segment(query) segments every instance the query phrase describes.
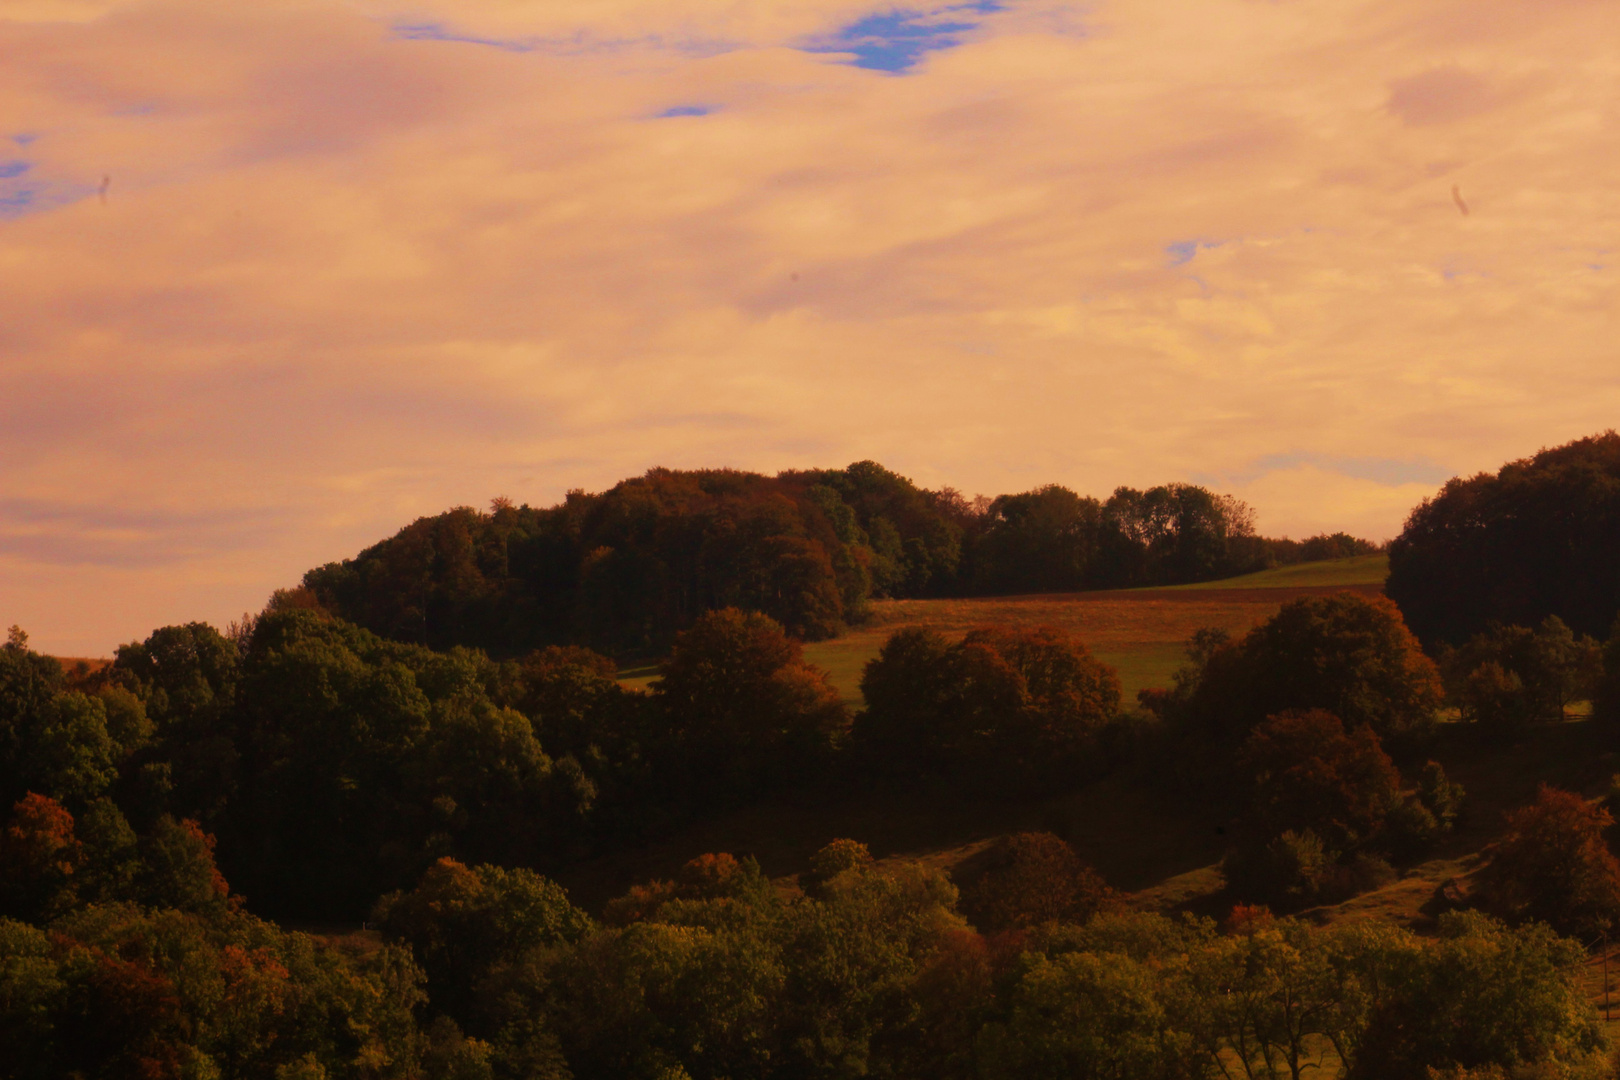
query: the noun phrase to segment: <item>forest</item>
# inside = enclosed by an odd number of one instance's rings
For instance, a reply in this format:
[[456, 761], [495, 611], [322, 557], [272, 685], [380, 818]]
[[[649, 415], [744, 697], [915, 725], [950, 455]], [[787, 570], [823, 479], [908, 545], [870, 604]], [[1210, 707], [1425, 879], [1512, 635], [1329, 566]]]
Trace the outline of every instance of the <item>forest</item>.
[[1168, 484], [1141, 491], [1121, 486], [1106, 500], [1081, 496], [1056, 484], [1019, 494], [970, 501], [950, 488], [930, 492], [868, 460], [842, 469], [782, 473], [775, 478], [730, 470], [679, 472], [659, 468], [594, 496], [575, 490], [558, 506], [537, 509], [496, 498], [487, 514], [465, 507], [417, 521], [351, 559], [313, 569], [302, 580], [325, 610], [385, 636], [442, 649], [464, 644], [503, 658], [551, 644], [586, 644], [613, 655], [661, 653], [701, 612], [731, 606], [768, 614], [802, 641], [829, 637], [862, 618], [872, 598], [984, 595], [1137, 587], [1203, 581], [1286, 563], [1367, 553], [1374, 545], [1341, 533], [1297, 542], [1256, 537], [1250, 507], [1192, 484]]
[[[34, 650], [20, 627], [0, 650], [0, 1077], [215, 1078], [1012, 1078], [1592, 1078], [1617, 1076], [1608, 1028], [1583, 979], [1620, 917], [1620, 867], [1610, 849], [1620, 786], [1542, 783], [1490, 820], [1442, 758], [1513, 766], [1581, 748], [1569, 775], [1620, 769], [1620, 437], [1609, 431], [1450, 485], [1416, 509], [1390, 548], [1387, 593], [1305, 589], [1245, 632], [1198, 631], [1171, 683], [1127, 696], [1116, 671], [1062, 628], [989, 624], [960, 635], [898, 625], [864, 669], [854, 706], [805, 657], [804, 642], [835, 635], [885, 600], [1180, 585], [1372, 549], [1344, 534], [1297, 542], [1261, 539], [1241, 503], [1185, 484], [1087, 499], [1056, 486], [980, 502], [921, 489], [873, 464], [779, 476], [661, 471], [541, 511], [506, 501], [420, 520], [348, 561], [325, 565], [224, 631], [199, 622], [159, 628], [103, 664], [66, 664]], [[1218, 893], [1153, 907], [1082, 859], [1061, 826], [1003, 830], [955, 865], [833, 834], [790, 872], [771, 873], [746, 851], [697, 850], [670, 872], [645, 872], [588, 910], [557, 882], [577, 866], [637, 854], [786, 793], [826, 813], [869, 792], [909, 791], [939, 808], [1032, 804], [1115, 783], [1183, 816], [1221, 813]], [[1328, 917], [1452, 846], [1464, 827], [1490, 833], [1465, 882], [1437, 892], [1418, 921]], [[658, 674], [645, 690], [620, 681], [621, 660], [652, 657]]]

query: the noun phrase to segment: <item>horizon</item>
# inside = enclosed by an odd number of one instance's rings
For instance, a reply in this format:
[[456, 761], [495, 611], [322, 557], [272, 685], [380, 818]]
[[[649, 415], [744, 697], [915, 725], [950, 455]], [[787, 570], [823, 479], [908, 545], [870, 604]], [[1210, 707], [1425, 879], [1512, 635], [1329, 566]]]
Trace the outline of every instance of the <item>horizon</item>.
[[1446, 0], [873, 3], [601, 0], [568, 6], [497, 0], [276, 0], [244, 9], [183, 0], [10, 0], [0, 18], [0, 416], [0, 619], [56, 655], [100, 656], [167, 623], [233, 620], [317, 565], [350, 557], [416, 518], [502, 496], [540, 506], [663, 466], [774, 472], [872, 459], [928, 488], [994, 496], [1059, 483], [1086, 496], [1183, 480], [1245, 499], [1263, 535], [1394, 537], [1409, 511], [1443, 484], [1615, 426], [1620, 384], [1614, 349], [1620, 197], [1607, 178], [1620, 154], [1620, 7], [1595, 0], [1524, 4]]

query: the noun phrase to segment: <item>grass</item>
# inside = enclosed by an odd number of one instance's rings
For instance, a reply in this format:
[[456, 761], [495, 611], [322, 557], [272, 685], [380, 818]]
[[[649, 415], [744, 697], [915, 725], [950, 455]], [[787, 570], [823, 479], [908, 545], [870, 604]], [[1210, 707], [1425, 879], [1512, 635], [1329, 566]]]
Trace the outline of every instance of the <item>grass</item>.
[[838, 638], [805, 646], [806, 659], [828, 671], [830, 680], [851, 707], [860, 706], [859, 683], [862, 670], [892, 632], [904, 626], [928, 626], [954, 639], [979, 626], [1057, 626], [1087, 645], [1094, 655], [1118, 669], [1128, 701], [1143, 688], [1167, 686], [1182, 661], [1185, 642], [1200, 628], [1213, 626], [1239, 635], [1274, 614], [1283, 603], [1298, 596], [1344, 589], [1377, 593], [1387, 573], [1387, 556], [1375, 555], [1281, 568], [1225, 580], [1178, 587], [985, 598], [875, 601], [870, 621]]
[[1370, 555], [1284, 566], [1223, 580], [1168, 587], [1175, 590], [1219, 590], [1223, 589], [1321, 587], [1374, 585], [1382, 586], [1388, 576], [1388, 554], [1379, 553]]
[[[1387, 575], [1387, 555], [1371, 555], [1284, 567], [1218, 581], [1175, 587], [983, 598], [874, 601], [869, 621], [834, 639], [805, 645], [805, 659], [828, 672], [829, 680], [852, 709], [862, 706], [859, 684], [866, 662], [874, 658], [890, 634], [904, 626], [928, 626], [953, 639], [981, 626], [1057, 626], [1087, 645], [1096, 657], [1118, 669], [1127, 701], [1147, 687], [1166, 687], [1184, 658], [1184, 643], [1200, 628], [1217, 627], [1237, 636], [1271, 616], [1285, 602], [1298, 596], [1344, 588], [1377, 593]], [[644, 689], [657, 677], [657, 664], [642, 664], [619, 672], [621, 684]]]

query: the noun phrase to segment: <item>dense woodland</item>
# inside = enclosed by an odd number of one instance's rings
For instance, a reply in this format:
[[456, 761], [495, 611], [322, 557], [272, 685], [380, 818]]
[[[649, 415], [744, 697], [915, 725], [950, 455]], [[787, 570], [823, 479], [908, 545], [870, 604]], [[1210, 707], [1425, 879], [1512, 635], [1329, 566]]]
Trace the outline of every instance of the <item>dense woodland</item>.
[[839, 470], [788, 472], [772, 477], [730, 470], [680, 472], [658, 468], [597, 495], [574, 491], [559, 506], [537, 509], [498, 498], [488, 514], [464, 507], [417, 521], [352, 559], [311, 570], [303, 581], [326, 610], [390, 638], [444, 648], [465, 644], [504, 658], [549, 644], [584, 644], [614, 655], [660, 652], [704, 611], [733, 606], [768, 614], [801, 640], [825, 639], [861, 617], [873, 597], [932, 597], [1164, 585], [1221, 578], [1284, 563], [1370, 553], [1374, 546], [1341, 533], [1300, 542], [1257, 538], [1248, 506], [1194, 485], [1172, 484], [1141, 491], [1121, 487], [1104, 502], [1052, 484], [1026, 493], [970, 502], [953, 490], [928, 491], [870, 461]]
[[[1588, 945], [1620, 920], [1620, 867], [1608, 848], [1609, 806], [1551, 786], [1507, 817], [1474, 890], [1420, 933], [1375, 922], [1315, 925], [1306, 912], [1384, 884], [1446, 840], [1469, 796], [1430, 755], [1443, 731], [1463, 731], [1486, 752], [1514, 756], [1591, 700], [1594, 724], [1620, 734], [1620, 639], [1587, 590], [1485, 590], [1465, 629], [1424, 638], [1412, 568], [1462, 531], [1483, 575], [1551, 580], [1511, 559], [1549, 549], [1471, 534], [1516, 528], [1550, 488], [1600, 503], [1562, 513], [1565, 550], [1580, 550], [1620, 469], [1612, 433], [1505, 467], [1493, 507], [1448, 532], [1457, 483], [1416, 511], [1391, 556], [1408, 579], [1388, 600], [1349, 593], [1299, 597], [1245, 635], [1197, 634], [1172, 685], [1125, 701], [1115, 672], [1059, 630], [987, 627], [957, 639], [900, 628], [866, 669], [854, 714], [801, 653], [810, 610], [848, 618], [868, 596], [974, 588], [1100, 585], [1206, 576], [1199, 521], [1224, 521], [1225, 559], [1252, 536], [1237, 508], [1195, 488], [1170, 487], [1095, 503], [1052, 488], [975, 509], [872, 468], [777, 477], [660, 473], [543, 512], [506, 506], [421, 521], [352, 562], [325, 568], [225, 634], [201, 623], [161, 628], [101, 669], [65, 669], [14, 629], [0, 652], [0, 1077], [520, 1078], [1157, 1077], [1612, 1077], [1605, 1036], [1576, 978]], [[1122, 776], [1173, 803], [1233, 808], [1219, 913], [1142, 913], [1049, 832], [1011, 834], [956, 871], [873, 857], [857, 838], [831, 842], [792, 878], [770, 880], [751, 859], [715, 851], [587, 913], [547, 876], [789, 789], [832, 801], [861, 790], [914, 786], [949, 800], [1019, 800], [1070, 790]], [[668, 636], [659, 678], [646, 693], [616, 682], [616, 663], [580, 640], [637, 650]], [[1155, 499], [1186, 511], [1125, 559], [1109, 530]], [[1078, 522], [1072, 549], [1047, 546], [1063, 530], [1028, 524], [1056, 506]]]

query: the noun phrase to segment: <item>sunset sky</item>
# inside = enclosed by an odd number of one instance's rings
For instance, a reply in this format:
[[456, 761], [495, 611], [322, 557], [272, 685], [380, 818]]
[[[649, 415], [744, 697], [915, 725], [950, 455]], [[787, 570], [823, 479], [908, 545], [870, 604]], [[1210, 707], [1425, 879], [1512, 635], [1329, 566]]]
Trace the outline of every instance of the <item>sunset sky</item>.
[[44, 651], [97, 656], [164, 623], [235, 618], [314, 565], [351, 555], [417, 516], [502, 495], [540, 505], [659, 466], [775, 470], [875, 459], [923, 484], [994, 495], [1057, 481], [1086, 494], [1184, 479], [1243, 496], [1269, 535], [1340, 529], [1384, 539], [1444, 480], [1616, 425], [1620, 415], [1620, 10], [1617, 0], [997, 0], [898, 8], [863, 0], [0, 0], [0, 624], [20, 623]]

